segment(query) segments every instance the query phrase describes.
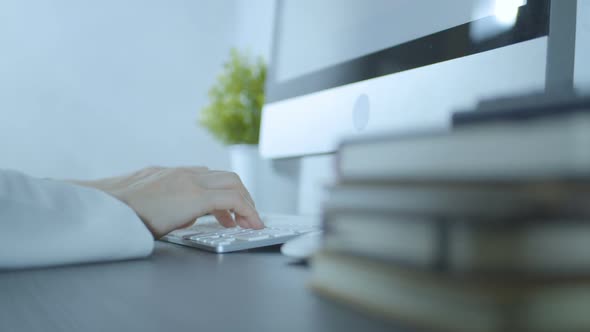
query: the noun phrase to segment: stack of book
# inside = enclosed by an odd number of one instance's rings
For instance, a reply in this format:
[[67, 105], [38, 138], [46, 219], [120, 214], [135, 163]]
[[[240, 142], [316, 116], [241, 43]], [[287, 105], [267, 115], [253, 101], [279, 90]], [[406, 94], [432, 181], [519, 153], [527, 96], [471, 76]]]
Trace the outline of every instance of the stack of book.
[[[525, 116], [525, 111], [513, 111], [511, 116], [482, 121], [474, 120], [449, 132], [426, 133], [343, 142], [338, 152], [339, 183], [330, 188], [323, 212], [325, 232], [322, 250], [313, 258], [311, 287], [319, 294], [410, 326], [424, 327], [437, 331], [495, 332], [500, 331], [590, 331], [590, 235], [590, 112], [584, 107], [565, 112]], [[514, 121], [514, 114], [522, 115]]]

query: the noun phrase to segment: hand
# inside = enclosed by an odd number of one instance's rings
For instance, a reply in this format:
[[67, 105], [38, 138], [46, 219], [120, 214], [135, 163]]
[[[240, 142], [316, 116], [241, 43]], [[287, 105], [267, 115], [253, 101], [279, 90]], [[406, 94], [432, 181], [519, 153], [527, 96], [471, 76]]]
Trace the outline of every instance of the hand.
[[237, 224], [242, 227], [259, 229], [264, 227], [256, 210], [253, 200], [238, 176], [234, 173], [219, 171], [211, 171], [203, 167], [167, 168], [151, 167], [134, 173], [130, 175], [116, 177], [95, 181], [71, 181], [77, 184], [93, 187], [106, 192], [127, 204], [135, 211], [155, 237], [159, 238], [173, 230], [191, 225], [197, 218], [209, 213], [214, 214], [220, 224], [226, 227], [232, 227]]

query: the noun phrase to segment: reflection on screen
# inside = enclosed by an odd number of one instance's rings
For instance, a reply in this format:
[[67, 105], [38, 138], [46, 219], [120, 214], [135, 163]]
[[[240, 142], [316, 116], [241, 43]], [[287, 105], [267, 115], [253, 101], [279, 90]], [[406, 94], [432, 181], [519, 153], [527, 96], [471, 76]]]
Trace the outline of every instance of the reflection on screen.
[[[504, 22], [508, 24], [510, 19], [514, 20], [518, 6], [525, 4], [525, 0], [373, 0], [285, 0], [281, 13], [279, 32], [281, 36], [276, 62], [278, 66], [277, 81], [285, 81], [333, 65], [343, 62], [478, 19], [496, 14], [500, 23]], [[472, 38], [479, 39], [487, 37], [491, 31], [474, 31]]]

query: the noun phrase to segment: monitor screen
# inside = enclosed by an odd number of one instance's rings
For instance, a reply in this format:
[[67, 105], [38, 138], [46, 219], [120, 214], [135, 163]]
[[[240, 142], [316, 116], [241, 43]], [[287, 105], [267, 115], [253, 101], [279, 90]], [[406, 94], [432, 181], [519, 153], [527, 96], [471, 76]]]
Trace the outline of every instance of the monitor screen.
[[[334, 152], [343, 137], [426, 125], [443, 126], [452, 108], [462, 107], [482, 96], [543, 87], [549, 24], [550, 0], [321, 0], [277, 0], [273, 48], [266, 86], [266, 98], [261, 127], [261, 154], [266, 157], [278, 158]], [[303, 136], [302, 129], [310, 132]]]
[[[492, 0], [447, 0], [443, 1], [421, 0], [373, 0], [367, 1], [345, 0], [299, 0], [286, 1], [281, 9], [281, 19], [278, 27], [282, 42], [278, 44], [276, 80], [284, 81], [369, 54], [463, 24], [497, 14], [502, 15], [500, 19], [506, 18], [508, 26], [510, 22], [510, 7], [504, 9], [498, 4], [505, 3]], [[513, 10], [525, 4], [525, 0], [509, 1]]]

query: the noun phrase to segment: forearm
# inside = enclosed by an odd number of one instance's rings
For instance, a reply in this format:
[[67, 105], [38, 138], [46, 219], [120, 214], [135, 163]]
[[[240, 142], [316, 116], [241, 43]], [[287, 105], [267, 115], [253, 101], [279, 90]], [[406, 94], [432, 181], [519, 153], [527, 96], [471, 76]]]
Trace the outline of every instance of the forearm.
[[136, 214], [127, 206], [101, 191], [70, 184], [63, 181], [44, 180], [27, 176], [21, 173], [0, 170], [0, 247], [0, 267], [12, 268], [54, 265], [144, 257], [150, 254], [153, 248], [153, 238]]

